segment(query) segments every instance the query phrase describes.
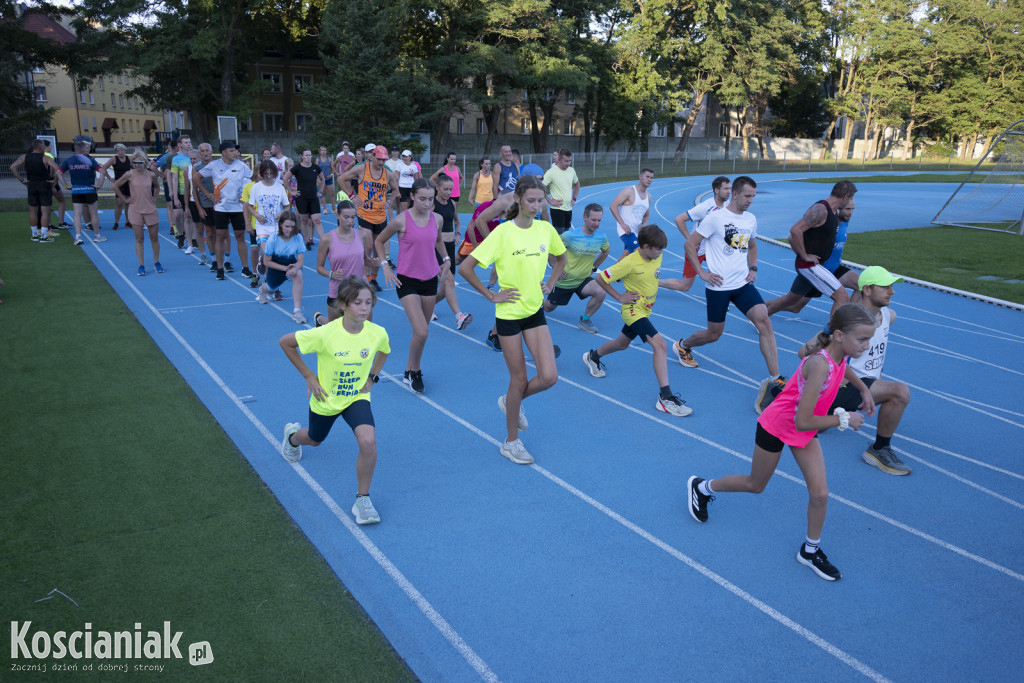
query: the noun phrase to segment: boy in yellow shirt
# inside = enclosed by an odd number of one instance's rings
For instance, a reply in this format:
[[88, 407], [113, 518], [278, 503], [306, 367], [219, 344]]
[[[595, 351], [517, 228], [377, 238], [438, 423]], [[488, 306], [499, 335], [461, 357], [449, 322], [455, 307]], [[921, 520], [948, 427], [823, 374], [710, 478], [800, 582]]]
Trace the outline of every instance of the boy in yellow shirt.
[[[693, 412], [670, 388], [667, 370], [667, 345], [649, 319], [656, 298], [663, 251], [667, 245], [667, 237], [660, 227], [652, 224], [641, 227], [637, 236], [639, 247], [610, 268], [601, 271], [595, 281], [611, 296], [622, 304], [621, 315], [625, 323], [619, 335], [596, 350], [590, 350], [583, 355], [583, 361], [593, 377], [603, 378], [606, 374], [601, 358], [609, 354], [626, 349], [635, 338], [639, 337], [651, 346], [653, 353], [653, 364], [660, 391], [656, 409], [674, 416], [688, 416]], [[620, 295], [610, 283], [621, 279], [626, 291]]]

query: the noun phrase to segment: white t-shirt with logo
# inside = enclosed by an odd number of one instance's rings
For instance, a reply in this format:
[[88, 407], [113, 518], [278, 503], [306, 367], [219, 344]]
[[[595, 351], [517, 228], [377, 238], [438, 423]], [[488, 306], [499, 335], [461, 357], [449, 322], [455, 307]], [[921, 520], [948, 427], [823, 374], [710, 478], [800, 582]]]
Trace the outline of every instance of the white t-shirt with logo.
[[705, 283], [707, 289], [715, 291], [728, 291], [738, 289], [745, 285], [749, 270], [747, 259], [748, 246], [755, 239], [757, 226], [756, 216], [749, 212], [738, 214], [725, 208], [708, 213], [695, 230], [705, 239], [705, 247], [706, 261], [709, 272], [719, 275], [722, 279], [722, 285], [715, 286]]
[[[696, 231], [703, 220], [709, 213], [720, 209], [713, 196], [689, 209], [686, 213], [690, 221], [694, 221], [692, 231]], [[706, 244], [702, 241], [697, 252], [698, 256], [705, 254]]]
[[236, 160], [229, 165], [221, 159], [215, 159], [198, 171], [201, 177], [208, 177], [213, 179], [215, 196], [220, 196], [213, 209], [218, 212], [243, 212], [241, 197], [244, 187], [250, 181], [251, 171], [246, 163], [240, 160]]

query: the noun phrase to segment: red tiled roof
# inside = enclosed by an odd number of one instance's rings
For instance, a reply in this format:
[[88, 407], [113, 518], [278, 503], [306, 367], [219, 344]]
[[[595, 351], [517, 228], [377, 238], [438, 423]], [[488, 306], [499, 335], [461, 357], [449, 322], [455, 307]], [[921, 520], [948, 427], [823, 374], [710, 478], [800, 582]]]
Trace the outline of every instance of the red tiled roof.
[[43, 14], [36, 12], [29, 11], [24, 14], [23, 28], [27, 31], [33, 33], [41, 38], [55, 42], [68, 44], [75, 43], [77, 39], [73, 33], [57, 22]]

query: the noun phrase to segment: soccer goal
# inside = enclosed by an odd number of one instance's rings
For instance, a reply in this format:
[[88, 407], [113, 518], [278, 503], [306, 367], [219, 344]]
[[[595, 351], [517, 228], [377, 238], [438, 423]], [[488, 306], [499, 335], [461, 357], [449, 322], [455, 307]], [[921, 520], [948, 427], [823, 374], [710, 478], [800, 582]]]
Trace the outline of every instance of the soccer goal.
[[[933, 219], [932, 224], [959, 226], [1024, 235], [1024, 177], [1024, 119], [1020, 119], [1004, 131], [962, 183], [953, 193]], [[983, 165], [995, 161], [994, 165], [985, 170], [980, 170]]]

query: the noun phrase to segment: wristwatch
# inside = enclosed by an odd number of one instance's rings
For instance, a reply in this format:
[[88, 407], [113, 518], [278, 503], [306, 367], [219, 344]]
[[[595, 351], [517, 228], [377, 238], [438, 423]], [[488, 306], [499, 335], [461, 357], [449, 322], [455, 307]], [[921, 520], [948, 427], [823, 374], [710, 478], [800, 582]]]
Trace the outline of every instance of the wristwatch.
[[748, 269], [755, 272], [758, 271], [758, 267], [755, 265], [747, 267], [750, 268]]
[[369, 373], [368, 377], [374, 384], [378, 383], [380, 380], [380, 378], [378, 374]]

